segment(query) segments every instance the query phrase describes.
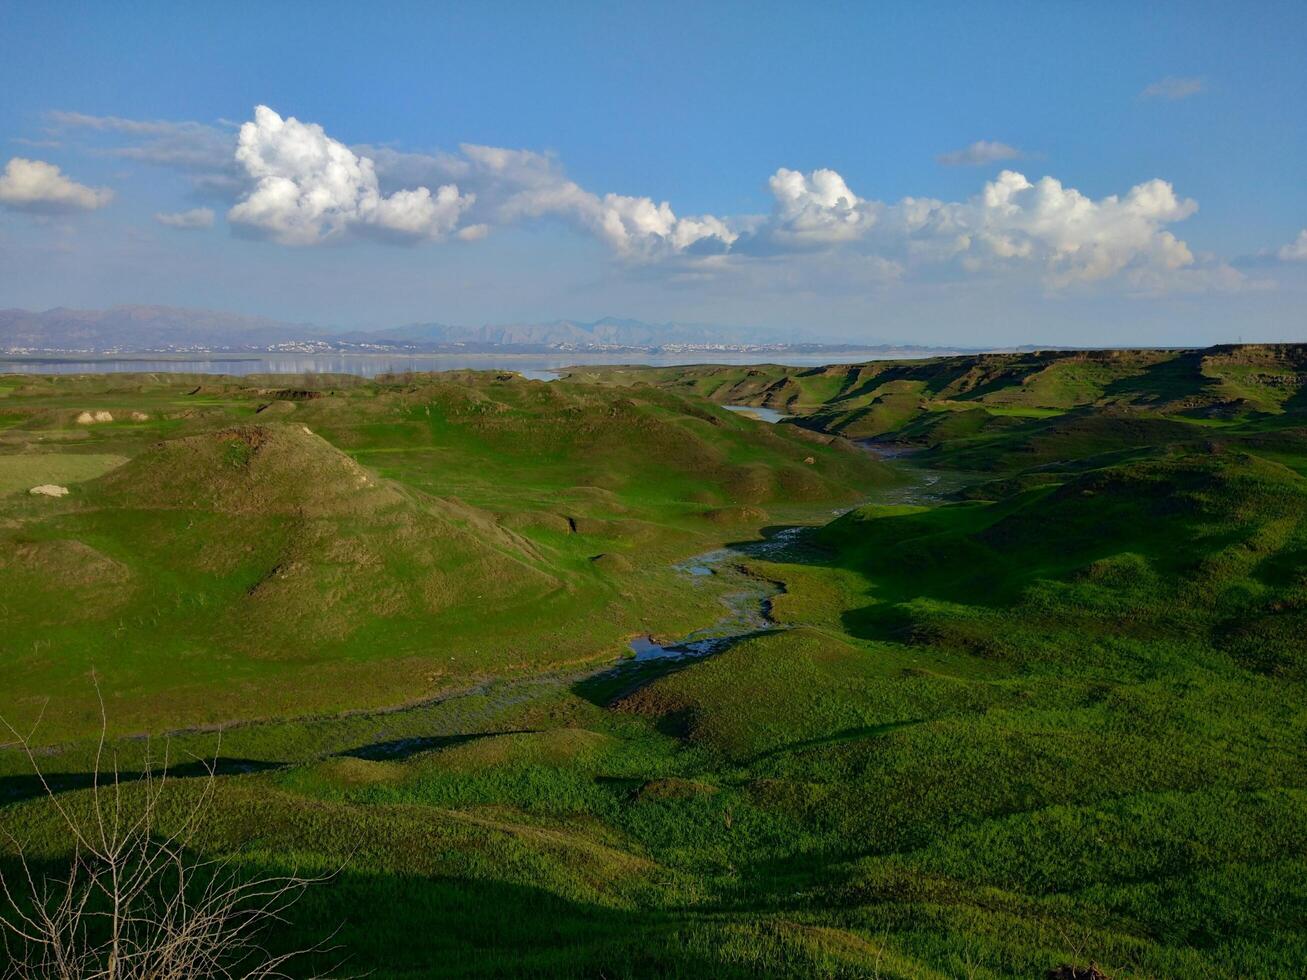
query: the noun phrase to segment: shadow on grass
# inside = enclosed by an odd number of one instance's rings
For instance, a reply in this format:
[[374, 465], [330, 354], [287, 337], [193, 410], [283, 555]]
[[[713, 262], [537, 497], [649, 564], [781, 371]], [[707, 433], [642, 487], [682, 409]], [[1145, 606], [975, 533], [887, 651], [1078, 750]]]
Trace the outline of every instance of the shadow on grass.
[[851, 727], [827, 735], [781, 745], [758, 754], [747, 761], [744, 765], [751, 766], [759, 762], [785, 754], [802, 752], [815, 748], [824, 747], [877, 737], [904, 728], [921, 724], [927, 719], [907, 719], [907, 720], [864, 726]]
[[704, 952], [687, 949], [684, 940], [685, 916], [673, 910], [662, 911], [622, 909], [565, 898], [546, 888], [466, 878], [379, 874], [369, 875], [346, 871], [324, 887], [310, 889], [294, 909], [288, 928], [279, 931], [272, 952], [305, 947], [331, 933], [338, 951], [298, 962], [295, 973], [306, 975], [340, 965], [344, 975], [371, 975], [378, 970], [386, 977], [524, 977], [747, 976], [746, 972], [710, 959]]
[[516, 730], [492, 731], [449, 735], [409, 737], [374, 743], [336, 753], [336, 756], [350, 757], [370, 761], [399, 761], [427, 751], [449, 747], [489, 737], [535, 733], [535, 729], [514, 729]]
[[[700, 653], [693, 652], [641, 661], [625, 661], [613, 669], [586, 677], [570, 686], [572, 693], [601, 708], [606, 708], [657, 680], [680, 672], [706, 659], [722, 654], [744, 640], [768, 635], [779, 631], [774, 629], [747, 631], [738, 635], [714, 640], [711, 650]], [[683, 648], [673, 646], [665, 648], [674, 654]]]
[[[139, 782], [149, 777], [175, 779], [188, 779], [247, 775], [288, 768], [293, 763], [242, 758], [221, 757], [214, 759], [203, 759], [152, 770], [119, 771], [116, 778], [112, 772], [100, 772], [98, 782], [101, 787], [111, 786], [115, 778], [120, 784]], [[368, 744], [334, 753], [338, 757], [350, 757], [370, 761], [400, 761], [421, 753], [494, 736], [532, 733], [532, 728], [438, 736], [404, 738]], [[95, 773], [88, 771], [44, 772], [44, 780], [33, 773], [0, 776], [0, 805], [19, 802], [47, 795], [90, 789], [97, 783]]]
[[[595, 977], [682, 976], [745, 977], [749, 973], [712, 960], [706, 952], [686, 949], [682, 934], [688, 922], [683, 912], [621, 909], [563, 897], [545, 887], [459, 877], [347, 870], [307, 889], [276, 926], [258, 937], [270, 957], [320, 947], [322, 951], [293, 957], [278, 976], [490, 977]], [[66, 874], [66, 862], [50, 858], [28, 864], [37, 880]], [[25, 877], [13, 856], [0, 856], [0, 875], [16, 883]], [[294, 869], [260, 864], [243, 866], [243, 875], [282, 875]]]
[[[44, 773], [44, 781], [34, 774], [13, 775], [0, 777], [0, 803], [19, 802], [52, 793], [62, 793], [90, 788], [97, 783], [95, 772]], [[198, 760], [184, 764], [167, 766], [166, 774], [167, 779], [188, 779], [249, 774], [287, 767], [287, 763], [248, 759], [219, 757], [213, 760]], [[148, 776], [159, 780], [165, 773], [161, 770], [147, 771], [141, 770], [117, 773], [99, 773], [98, 782], [101, 787], [111, 786], [115, 779], [122, 784], [142, 781]]]

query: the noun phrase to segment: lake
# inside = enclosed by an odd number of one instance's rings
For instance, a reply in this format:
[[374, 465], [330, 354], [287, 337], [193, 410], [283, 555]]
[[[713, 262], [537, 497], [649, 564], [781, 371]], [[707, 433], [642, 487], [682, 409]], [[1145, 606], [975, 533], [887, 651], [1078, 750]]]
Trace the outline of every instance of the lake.
[[79, 360], [72, 356], [0, 358], [0, 373], [65, 374], [148, 372], [207, 373], [234, 375], [263, 374], [351, 374], [369, 377], [389, 373], [446, 371], [468, 369], [517, 371], [529, 378], [552, 381], [559, 369], [573, 366], [638, 364], [653, 366], [671, 366], [695, 364], [721, 364], [736, 365], [770, 363], [796, 367], [819, 366], [834, 363], [854, 363], [869, 360], [865, 352], [832, 350], [817, 354], [695, 352], [673, 355], [658, 355], [630, 352], [619, 354], [564, 352], [553, 354], [432, 354], [428, 355], [362, 354], [218, 354], [203, 356], [101, 356]]

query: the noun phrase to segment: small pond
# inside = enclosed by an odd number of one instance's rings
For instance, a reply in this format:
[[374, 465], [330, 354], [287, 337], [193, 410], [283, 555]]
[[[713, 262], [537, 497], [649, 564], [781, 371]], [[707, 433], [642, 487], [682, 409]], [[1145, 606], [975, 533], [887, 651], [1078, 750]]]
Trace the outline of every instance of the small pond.
[[727, 410], [745, 415], [767, 423], [776, 423], [789, 416], [776, 410], [764, 407], [739, 405], [722, 405]]

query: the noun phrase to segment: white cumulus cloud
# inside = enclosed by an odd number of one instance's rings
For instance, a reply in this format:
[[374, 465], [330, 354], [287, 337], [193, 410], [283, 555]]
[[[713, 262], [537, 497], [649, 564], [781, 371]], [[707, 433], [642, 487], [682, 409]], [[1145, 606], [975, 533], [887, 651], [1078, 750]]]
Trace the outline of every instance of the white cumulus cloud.
[[1283, 261], [1307, 261], [1307, 229], [1303, 229], [1299, 234], [1296, 240], [1281, 247], [1276, 254]]
[[999, 259], [1038, 257], [1045, 266], [1051, 286], [1109, 278], [1132, 266], [1172, 271], [1193, 264], [1194, 258], [1187, 246], [1162, 226], [1189, 217], [1198, 209], [1195, 201], [1178, 198], [1169, 183], [1156, 179], [1137, 185], [1124, 197], [1112, 195], [1096, 201], [1048, 176], [1033, 183], [1017, 172], [1004, 170], [961, 215], [962, 224], [974, 234], [969, 252], [987, 253]]
[[326, 135], [320, 125], [302, 123], [291, 116], [284, 119], [266, 106], [258, 106], [254, 120], [241, 125], [235, 157], [253, 186], [228, 212], [228, 221], [246, 231], [288, 245], [310, 245], [356, 232], [409, 241], [440, 238], [456, 230], [460, 217], [474, 199], [451, 183], [432, 190], [426, 187], [399, 190], [387, 196], [381, 193], [373, 161]]
[[601, 199], [583, 192], [584, 196], [575, 204], [575, 213], [586, 225], [619, 254], [630, 257], [654, 258], [663, 255], [683, 252], [702, 242], [711, 241], [721, 248], [728, 247], [737, 237], [722, 220], [710, 215], [695, 217], [677, 217], [667, 202], [655, 203], [650, 197], [635, 197], [609, 193]]
[[774, 200], [774, 213], [769, 225], [769, 237], [774, 241], [800, 247], [818, 246], [856, 239], [864, 234], [875, 224], [877, 205], [863, 200], [851, 191], [840, 174], [831, 169], [819, 169], [806, 174], [781, 167], [768, 181]]
[[1005, 143], [997, 141], [979, 140], [963, 148], [938, 155], [936, 159], [938, 163], [948, 166], [977, 166], [1017, 159], [1025, 155], [1018, 149]]
[[42, 214], [53, 214], [94, 210], [106, 205], [113, 199], [113, 192], [105, 188], [93, 188], [79, 183], [65, 176], [57, 166], [43, 161], [17, 157], [9, 160], [0, 179], [0, 205], [19, 210]]
[[1166, 226], [1192, 215], [1198, 208], [1193, 200], [1178, 198], [1169, 182], [1152, 180], [1139, 184], [1123, 196], [1112, 195], [1095, 200], [1049, 176], [1033, 182], [1017, 171], [1005, 170], [970, 200], [957, 202], [908, 197], [892, 204], [859, 197], [836, 171], [820, 170], [806, 175], [782, 168], [769, 181], [776, 203], [773, 215], [752, 229], [739, 251], [775, 254], [777, 250], [845, 247], [911, 268], [955, 262], [967, 273], [995, 272], [1018, 264], [1037, 265], [1050, 288], [1111, 278], [1119, 274], [1150, 275], [1149, 281], [1194, 264], [1192, 252]]
[[202, 207], [176, 212], [159, 212], [154, 215], [155, 221], [165, 226], [177, 229], [190, 230], [212, 228], [216, 216], [212, 209]]
[[719, 251], [729, 247], [737, 237], [725, 221], [711, 215], [678, 217], [667, 202], [656, 202], [651, 198], [608, 193], [602, 196], [584, 189], [566, 177], [551, 157], [529, 151], [463, 144], [461, 158], [426, 158], [436, 165], [458, 173], [475, 188], [497, 222], [506, 225], [525, 218], [559, 217], [594, 235], [624, 258], [651, 260], [695, 249]]

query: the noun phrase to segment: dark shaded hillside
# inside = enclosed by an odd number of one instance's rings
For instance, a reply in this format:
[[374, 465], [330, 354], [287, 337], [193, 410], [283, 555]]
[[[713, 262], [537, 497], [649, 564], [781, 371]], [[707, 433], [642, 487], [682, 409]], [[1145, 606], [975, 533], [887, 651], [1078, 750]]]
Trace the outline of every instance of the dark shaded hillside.
[[1219, 653], [1250, 669], [1307, 679], [1307, 478], [1282, 465], [1242, 453], [1185, 454], [1094, 469], [1031, 489], [995, 487], [992, 503], [961, 503], [902, 516], [873, 508], [857, 510], [822, 530], [822, 540], [836, 550], [839, 564], [871, 578], [876, 604], [849, 614], [848, 627], [855, 633], [948, 645], [1006, 659], [1071, 659], [1081, 671], [1122, 666], [1114, 659], [1132, 644], [1161, 663], [1174, 653], [1214, 666]]

